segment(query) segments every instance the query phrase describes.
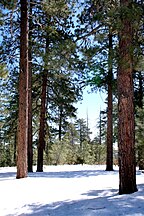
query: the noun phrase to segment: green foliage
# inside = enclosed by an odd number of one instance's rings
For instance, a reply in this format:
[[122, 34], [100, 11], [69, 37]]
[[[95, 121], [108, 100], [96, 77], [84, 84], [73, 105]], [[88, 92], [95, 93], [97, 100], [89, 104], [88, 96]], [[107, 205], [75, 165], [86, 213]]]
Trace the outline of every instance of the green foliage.
[[53, 144], [52, 144], [51, 148], [49, 152], [49, 159], [46, 161], [45, 159], [45, 164], [57, 165], [60, 164], [62, 165], [65, 164], [105, 164], [106, 156], [106, 146], [104, 145], [99, 146], [97, 143], [89, 143], [86, 141], [85, 140], [82, 144], [82, 148], [80, 148], [79, 144], [76, 144], [72, 145], [70, 141], [67, 139], [63, 139], [62, 141], [58, 141]]
[[57, 141], [53, 144], [52, 144], [49, 154], [50, 160], [49, 158], [50, 164], [56, 165], [61, 164], [75, 164], [76, 160], [76, 154], [77, 156], [76, 149], [77, 151], [77, 146], [71, 144], [70, 140], [67, 139], [67, 138], [63, 138], [65, 139], [62, 139], [62, 141]]
[[95, 163], [94, 159], [93, 150], [91, 144], [90, 144], [86, 141], [85, 141], [82, 143], [81, 156], [83, 159], [83, 163], [86, 164], [94, 164]]
[[136, 116], [135, 120], [136, 124], [135, 129], [136, 145], [137, 155], [137, 164], [143, 164], [142, 167], [143, 165], [143, 170], [144, 168], [144, 110], [140, 108], [137, 108]]
[[134, 67], [135, 71], [140, 71], [138, 72], [144, 71], [144, 56], [143, 55], [139, 55], [141, 56], [138, 56], [137, 61], [138, 62], [136, 62]]
[[44, 164], [51, 164], [55, 165], [62, 164], [92, 164], [105, 163], [105, 161], [106, 149], [105, 144], [99, 145], [99, 143], [98, 138], [94, 140], [91, 143], [90, 139], [91, 138], [87, 139], [87, 134], [88, 136], [87, 130], [85, 127], [81, 128], [81, 136], [84, 138], [80, 140], [79, 126], [78, 128], [77, 125], [77, 120], [75, 124], [70, 123], [66, 130], [67, 131], [63, 137], [61, 141], [59, 141], [56, 137], [52, 142], [48, 141], [47, 145], [47, 149], [45, 151], [45, 155]]
[[0, 150], [0, 167], [10, 166], [14, 166], [16, 165], [15, 148], [13, 144], [13, 141], [11, 140], [7, 140], [1, 139], [3, 140], [0, 140], [1, 141]]
[[78, 119], [75, 124], [75, 126], [76, 126], [79, 138], [80, 147], [84, 141], [85, 141], [89, 142], [90, 138], [90, 133], [91, 135], [90, 129], [88, 127], [88, 121], [87, 123], [85, 119]]
[[11, 10], [15, 8], [17, 3], [17, 0], [1, 0], [0, 6], [1, 5], [5, 8]]
[[69, 10], [68, 5], [67, 5], [65, 0], [61, 0], [57, 1], [53, 0], [43, 0], [42, 2], [42, 6], [44, 11], [47, 12], [48, 16], [55, 16], [55, 15], [63, 18], [66, 17], [66, 19], [69, 13]]
[[6, 65], [2, 64], [0, 64], [0, 81], [4, 79], [7, 79], [8, 75], [8, 70], [6, 69]]

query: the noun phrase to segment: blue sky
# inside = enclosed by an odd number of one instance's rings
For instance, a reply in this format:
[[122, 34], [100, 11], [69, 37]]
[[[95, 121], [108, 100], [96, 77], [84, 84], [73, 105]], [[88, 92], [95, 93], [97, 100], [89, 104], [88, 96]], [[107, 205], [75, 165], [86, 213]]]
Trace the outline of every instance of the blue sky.
[[100, 110], [100, 109], [103, 110], [106, 108], [105, 100], [106, 98], [106, 94], [101, 92], [89, 93], [87, 92], [91, 90], [90, 89], [88, 86], [84, 91], [83, 94], [83, 101], [81, 101], [76, 104], [76, 106], [78, 109], [77, 114], [78, 118], [81, 118], [86, 119], [87, 117], [87, 111], [88, 113], [89, 127], [93, 133], [91, 136], [93, 139], [98, 132], [98, 130], [96, 128], [97, 123], [98, 121]]

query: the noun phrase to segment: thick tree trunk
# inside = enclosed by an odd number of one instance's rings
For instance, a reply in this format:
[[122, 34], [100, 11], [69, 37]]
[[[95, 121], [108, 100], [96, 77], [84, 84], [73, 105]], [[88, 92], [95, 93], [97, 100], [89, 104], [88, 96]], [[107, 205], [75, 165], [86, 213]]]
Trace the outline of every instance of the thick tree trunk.
[[[133, 70], [132, 66], [133, 61], [132, 46], [132, 24], [130, 18], [130, 5], [131, 1], [127, 0], [120, 0], [122, 13], [121, 16], [121, 29], [119, 33], [119, 56], [120, 54], [118, 73], [118, 115], [119, 119], [118, 128], [118, 136], [119, 158], [119, 194], [128, 194], [137, 191], [136, 182], [136, 174], [135, 153], [135, 136], [134, 119], [134, 115], [133, 96], [134, 98], [133, 89], [133, 81], [132, 74]], [[123, 10], [128, 12], [123, 14]]]
[[109, 56], [108, 63], [109, 67], [108, 72], [108, 104], [107, 121], [107, 156], [106, 167], [106, 171], [113, 171], [113, 118], [112, 113], [113, 109], [112, 92], [112, 83], [113, 79], [112, 68], [112, 34], [110, 30], [109, 32]]
[[30, 2], [30, 10], [29, 15], [30, 13], [29, 22], [29, 53], [28, 51], [29, 59], [29, 81], [28, 86], [29, 84], [28, 93], [29, 100], [28, 109], [28, 172], [33, 172], [33, 154], [32, 137], [32, 4], [33, 4], [32, 0]]
[[22, 0], [20, 1], [21, 7], [21, 22], [20, 27], [21, 31], [20, 36], [20, 66], [19, 87], [19, 105], [18, 122], [18, 126], [17, 145], [17, 174], [16, 178], [23, 178], [27, 176], [27, 150], [28, 130], [28, 21], [27, 4], [27, 0]]
[[47, 81], [47, 71], [44, 71], [42, 85], [41, 102], [40, 119], [40, 124], [39, 135], [38, 150], [37, 167], [37, 172], [43, 172], [43, 153], [45, 146], [45, 123], [46, 107], [46, 97]]

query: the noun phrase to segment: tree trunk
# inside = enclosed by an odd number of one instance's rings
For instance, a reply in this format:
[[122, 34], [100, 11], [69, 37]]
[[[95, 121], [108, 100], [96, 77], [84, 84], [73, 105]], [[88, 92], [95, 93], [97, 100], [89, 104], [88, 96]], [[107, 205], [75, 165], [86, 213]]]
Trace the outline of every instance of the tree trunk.
[[90, 141], [89, 138], [89, 122], [88, 109], [87, 110], [87, 119], [86, 117], [87, 121], [87, 124], [86, 122], [87, 128], [87, 141], [89, 142]]
[[82, 133], [81, 120], [79, 123], [79, 133], [80, 145], [80, 149], [82, 152], [83, 148], [83, 142]]
[[14, 162], [14, 166], [16, 166], [16, 159], [17, 145], [17, 129], [16, 129], [14, 137], [14, 143], [13, 154]]
[[33, 154], [32, 137], [32, 4], [33, 4], [32, 0], [31, 0], [29, 4], [30, 4], [30, 10], [29, 15], [30, 13], [29, 20], [29, 53], [28, 51], [29, 59], [29, 81], [28, 86], [29, 84], [28, 91], [29, 102], [28, 107], [28, 172], [33, 172]]
[[99, 127], [99, 142], [98, 155], [98, 164], [100, 164], [101, 156], [101, 151], [100, 147], [102, 143], [102, 112], [100, 108], [100, 112], [99, 119], [100, 117], [99, 122], [100, 120]]
[[[40, 118], [40, 122], [39, 135], [38, 150], [37, 167], [37, 172], [43, 172], [43, 152], [45, 148], [45, 129], [46, 131], [45, 126], [46, 126], [45, 122], [46, 114], [46, 109], [47, 105], [46, 107], [47, 89], [47, 83], [48, 71], [45, 69], [42, 76], [42, 86], [41, 101]], [[46, 55], [48, 55], [49, 40], [49, 36], [47, 32], [46, 43]]]
[[45, 148], [45, 123], [46, 107], [46, 97], [47, 81], [47, 71], [44, 71], [42, 85], [41, 102], [40, 119], [40, 124], [39, 135], [38, 150], [37, 167], [37, 172], [43, 172], [43, 152]]
[[19, 86], [19, 105], [18, 122], [18, 126], [17, 145], [17, 174], [16, 178], [22, 178], [27, 177], [27, 150], [28, 130], [28, 21], [27, 4], [27, 0], [22, 0], [20, 1], [21, 7], [21, 16], [20, 31], [21, 29], [20, 38], [20, 65]]
[[62, 133], [62, 107], [60, 107], [59, 110], [59, 141], [61, 141]]
[[[132, 74], [133, 70], [132, 66], [133, 61], [132, 44], [132, 25], [131, 21], [130, 16], [131, 11], [130, 6], [131, 1], [127, 0], [120, 0], [121, 6], [121, 28], [119, 32], [119, 51], [120, 59], [119, 57], [118, 80], [118, 115], [119, 119], [118, 128], [118, 136], [119, 158], [119, 194], [128, 194], [137, 191], [136, 182], [136, 174], [135, 153], [135, 139], [134, 116], [134, 109], [133, 100], [134, 96], [133, 89], [133, 83]], [[128, 13], [124, 13], [125, 10]]]
[[112, 67], [112, 34], [110, 29], [109, 31], [109, 51], [108, 68], [108, 104], [107, 121], [107, 156], [106, 167], [106, 171], [113, 171], [113, 118], [112, 113], [113, 109], [112, 92], [112, 84], [113, 80]]
[[103, 144], [102, 143], [102, 118], [101, 109], [100, 112], [100, 120], [99, 118], [100, 122], [99, 125], [100, 123], [99, 130], [99, 145]]

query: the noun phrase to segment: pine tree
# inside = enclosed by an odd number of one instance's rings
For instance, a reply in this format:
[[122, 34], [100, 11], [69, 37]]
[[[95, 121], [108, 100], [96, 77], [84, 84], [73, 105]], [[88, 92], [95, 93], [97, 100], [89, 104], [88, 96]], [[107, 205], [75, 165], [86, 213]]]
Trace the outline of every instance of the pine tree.
[[45, 148], [45, 125], [46, 109], [46, 101], [47, 85], [47, 72], [46, 70], [44, 74], [43, 72], [42, 88], [41, 98], [41, 102], [40, 119], [39, 135], [38, 150], [37, 167], [37, 172], [43, 172], [43, 152]]
[[86, 120], [84, 119], [79, 119], [76, 121], [76, 125], [79, 136], [80, 149], [81, 149], [84, 147], [82, 146], [84, 141], [90, 141], [90, 133], [91, 133], [89, 128], [87, 127]]
[[[71, 104], [76, 100], [74, 91], [71, 91], [71, 87], [68, 87], [69, 82], [68, 79], [71, 80], [69, 71], [71, 66], [71, 53], [74, 49], [73, 46], [74, 46], [68, 31], [68, 24], [67, 20], [69, 13], [68, 5], [66, 1], [62, 0], [58, 2], [52, 1], [43, 2], [41, 5], [41, 8], [43, 16], [43, 20], [40, 22], [46, 27], [42, 29], [41, 41], [46, 40], [46, 44], [45, 53], [41, 57], [44, 64], [43, 69], [40, 73], [43, 77], [42, 88], [41, 106], [40, 117], [39, 141], [38, 144], [38, 156], [37, 171], [42, 171], [43, 161], [43, 152], [45, 144], [45, 141], [46, 123], [50, 129], [49, 122], [55, 120], [55, 122], [59, 124], [59, 141], [62, 137], [62, 128], [66, 122], [68, 116], [74, 113], [75, 109]], [[43, 44], [40, 46], [43, 47]]]
[[113, 171], [113, 71], [112, 66], [113, 68], [112, 60], [113, 62], [112, 55], [112, 51], [113, 45], [112, 38], [113, 40], [112, 35], [111, 28], [109, 28], [109, 52], [108, 57], [109, 55], [108, 64], [108, 101], [107, 122], [107, 156], [106, 167], [106, 171]]
[[17, 174], [16, 178], [23, 178], [27, 177], [27, 156], [28, 136], [28, 76], [29, 78], [28, 69], [28, 8], [27, 10], [28, 5], [27, 0], [22, 0], [20, 1], [21, 9], [21, 22], [20, 27], [21, 31], [20, 38], [20, 66], [19, 87], [19, 104], [18, 125], [18, 133], [17, 140], [18, 138], [17, 145]]
[[15, 15], [19, 13], [19, 8], [16, 1], [9, 2], [3, 1], [0, 2], [3, 14], [2, 25], [0, 28], [1, 34], [1, 42], [0, 40], [1, 46], [1, 50], [0, 63], [1, 61], [3, 66], [4, 64], [8, 75], [5, 87], [2, 92], [6, 95], [6, 100], [4, 104], [3, 102], [3, 107], [5, 107], [5, 111], [7, 114], [4, 120], [4, 125], [3, 129], [4, 135], [4, 139], [9, 143], [10, 143], [11, 148], [9, 158], [12, 158], [8, 161], [12, 161], [13, 165], [16, 165], [16, 150], [17, 130], [18, 108], [18, 95], [17, 91], [18, 81], [18, 73], [19, 69], [18, 65], [19, 41], [18, 36], [19, 38], [19, 16]]
[[121, 0], [120, 2], [121, 12], [120, 16], [121, 22], [119, 33], [119, 57], [118, 80], [118, 115], [119, 119], [118, 126], [118, 136], [119, 158], [119, 194], [125, 194], [132, 193], [137, 191], [136, 182], [136, 174], [135, 151], [135, 141], [134, 118], [134, 111], [133, 96], [134, 98], [133, 91], [133, 79], [132, 75], [133, 71], [132, 64], [133, 66], [133, 41], [132, 10], [132, 0]]
[[33, 27], [32, 19], [32, 15], [33, 1], [31, 0], [29, 4], [29, 46], [28, 55], [29, 65], [29, 69], [28, 86], [28, 172], [32, 172], [33, 170], [33, 151], [32, 134], [32, 25]]
[[84, 39], [88, 41], [86, 45], [84, 45], [83, 53], [86, 66], [87, 67], [85, 70], [87, 74], [87, 82], [91, 86], [93, 91], [97, 91], [99, 89], [106, 89], [108, 96], [107, 104], [108, 108], [107, 117], [107, 153], [106, 170], [113, 170], [113, 121], [112, 117], [113, 105], [113, 96], [114, 76], [115, 50], [117, 38], [115, 34], [115, 29], [116, 21], [114, 17], [118, 6], [118, 2], [108, 1], [102, 1], [104, 2], [96, 1], [87, 1], [86, 6], [81, 17], [82, 24], [89, 27], [88, 29], [92, 29], [89, 33], [85, 33]]

